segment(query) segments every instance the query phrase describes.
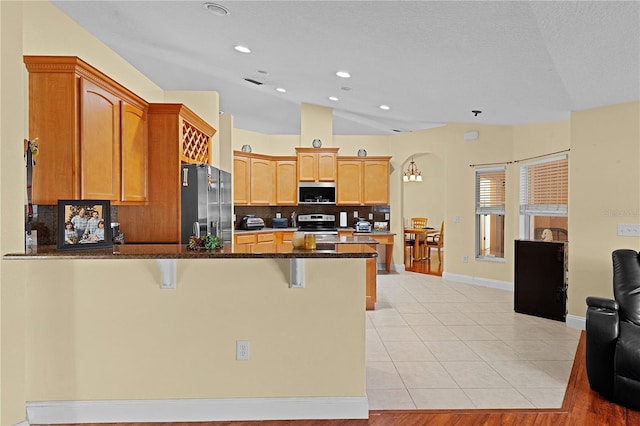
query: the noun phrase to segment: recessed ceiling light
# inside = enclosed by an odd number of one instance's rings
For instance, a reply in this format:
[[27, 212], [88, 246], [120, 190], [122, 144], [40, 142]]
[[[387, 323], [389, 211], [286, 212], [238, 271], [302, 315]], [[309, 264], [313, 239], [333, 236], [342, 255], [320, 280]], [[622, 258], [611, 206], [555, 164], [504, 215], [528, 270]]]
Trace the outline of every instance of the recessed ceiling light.
[[203, 6], [209, 11], [219, 16], [224, 16], [229, 15], [229, 10], [224, 7], [218, 4], [210, 2], [205, 2], [207, 3], [203, 3]]
[[387, 105], [380, 105], [379, 108], [383, 110], [390, 110], [390, 107]]
[[350, 78], [351, 76], [349, 72], [345, 71], [339, 71], [335, 73], [338, 77], [345, 78]]
[[286, 93], [286, 89], [279, 87], [275, 89], [277, 91], [281, 93]]
[[234, 49], [239, 52], [244, 53], [251, 53], [251, 49], [248, 48], [248, 47], [241, 45], [238, 45], [234, 46]]
[[339, 101], [339, 98], [338, 98], [334, 96], [331, 96], [327, 99], [334, 101]]

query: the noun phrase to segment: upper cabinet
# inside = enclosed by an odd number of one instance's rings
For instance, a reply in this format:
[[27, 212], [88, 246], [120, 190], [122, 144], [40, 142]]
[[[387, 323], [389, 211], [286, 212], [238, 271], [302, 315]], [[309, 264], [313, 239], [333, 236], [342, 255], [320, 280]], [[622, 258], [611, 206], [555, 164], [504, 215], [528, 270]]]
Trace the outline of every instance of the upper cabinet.
[[277, 184], [277, 171], [279, 167], [276, 158], [271, 156], [234, 151], [234, 168], [233, 172], [234, 190], [234, 204], [239, 205], [276, 205], [276, 199], [278, 191]]
[[274, 157], [276, 181], [275, 190], [275, 204], [279, 206], [292, 205], [298, 205], [297, 188], [297, 164], [296, 157]]
[[24, 61], [29, 73], [29, 139], [39, 138], [40, 154], [33, 172], [33, 204], [57, 204], [58, 199], [106, 199], [115, 204], [138, 204], [147, 202], [147, 102], [77, 57], [71, 56], [25, 56]]
[[298, 168], [298, 180], [302, 182], [335, 182], [337, 175], [336, 163], [338, 148], [304, 148], [296, 147]]
[[389, 164], [391, 157], [338, 157], [337, 164], [337, 186], [336, 203], [340, 205], [389, 205]]
[[251, 157], [244, 153], [234, 152], [232, 178], [233, 176], [233, 197], [235, 205], [250, 205], [250, 192], [251, 176], [250, 172], [251, 168]]
[[275, 190], [274, 186], [275, 178], [275, 173], [274, 162], [269, 158], [255, 157], [257, 158], [251, 158], [251, 168], [250, 201], [251, 205], [271, 205], [275, 204]]
[[[181, 239], [181, 164], [210, 164], [212, 147], [211, 141], [216, 131], [214, 128], [183, 104], [154, 104], [149, 104], [148, 115], [148, 138], [150, 146], [147, 151], [148, 161], [148, 174], [150, 183], [148, 187], [148, 202], [143, 206], [123, 206], [118, 209], [118, 218], [126, 234], [127, 241], [138, 242], [179, 243]], [[129, 121], [135, 123], [136, 111], [130, 111]]]

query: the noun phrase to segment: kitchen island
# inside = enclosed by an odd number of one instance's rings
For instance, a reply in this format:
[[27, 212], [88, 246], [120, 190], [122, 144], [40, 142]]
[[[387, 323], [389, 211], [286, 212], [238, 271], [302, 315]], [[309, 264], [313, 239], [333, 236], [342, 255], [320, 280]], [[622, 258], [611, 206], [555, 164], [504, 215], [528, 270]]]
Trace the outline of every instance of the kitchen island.
[[[3, 296], [10, 309], [2, 313], [13, 332], [6, 334], [4, 342], [22, 367], [11, 371], [10, 391], [23, 393], [29, 420], [32, 424], [81, 423], [210, 421], [214, 420], [368, 418], [365, 365], [365, 322], [366, 260], [375, 258], [376, 252], [365, 244], [342, 244], [334, 250], [300, 250], [286, 244], [192, 252], [183, 245], [122, 245], [110, 249], [66, 251], [38, 247], [38, 254], [4, 254], [2, 266], [8, 278]], [[176, 261], [176, 287], [165, 288], [157, 259]], [[304, 262], [305, 287], [291, 288], [290, 265], [295, 260]], [[249, 341], [248, 360], [237, 360], [236, 342]]]

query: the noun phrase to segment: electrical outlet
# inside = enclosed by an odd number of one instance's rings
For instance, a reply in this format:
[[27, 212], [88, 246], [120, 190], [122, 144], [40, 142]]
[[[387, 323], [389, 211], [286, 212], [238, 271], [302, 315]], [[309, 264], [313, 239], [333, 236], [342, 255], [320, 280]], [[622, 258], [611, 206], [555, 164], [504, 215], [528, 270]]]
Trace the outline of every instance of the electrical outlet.
[[249, 360], [249, 349], [250, 345], [248, 340], [237, 340], [236, 343], [236, 360]]
[[356, 218], [358, 218], [359, 217], [358, 212], [359, 211], [354, 211], [353, 213], [353, 217]]
[[635, 237], [640, 236], [640, 224], [618, 224], [617, 227], [617, 235], [620, 236], [628, 236]]
[[385, 213], [384, 215], [385, 221], [387, 221], [391, 218], [390, 217], [389, 213]]
[[460, 217], [459, 215], [455, 215], [454, 218], [454, 223], [460, 223]]
[[373, 220], [374, 215], [372, 214], [374, 213], [369, 213], [368, 218], [370, 219], [368, 220]]
[[463, 263], [468, 263], [468, 256], [463, 256], [462, 259]]

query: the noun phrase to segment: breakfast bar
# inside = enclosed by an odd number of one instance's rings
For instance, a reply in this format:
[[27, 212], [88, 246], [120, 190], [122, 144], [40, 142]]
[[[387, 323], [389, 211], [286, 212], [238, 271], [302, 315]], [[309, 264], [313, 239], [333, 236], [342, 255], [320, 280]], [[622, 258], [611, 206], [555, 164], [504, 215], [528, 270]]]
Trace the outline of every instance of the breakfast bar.
[[[375, 259], [376, 251], [366, 244], [352, 244], [314, 250], [295, 249], [289, 244], [258, 245], [212, 250], [187, 250], [185, 245], [121, 245], [99, 250], [62, 251], [40, 246], [37, 253], [3, 255], [3, 270], [12, 280], [13, 291], [4, 294], [7, 303], [15, 308], [14, 325], [25, 332], [14, 349], [24, 362], [27, 409], [29, 420], [51, 419], [54, 413], [62, 413], [62, 423], [92, 422], [97, 412], [109, 414], [100, 421], [115, 422], [133, 418], [143, 421], [159, 421], [153, 416], [171, 404], [171, 418], [161, 417], [162, 421], [178, 420], [203, 421], [241, 419], [249, 413], [256, 418], [368, 418], [365, 376], [365, 318], [366, 260]], [[157, 259], [175, 261], [176, 287], [164, 287]], [[290, 286], [291, 261], [304, 262], [304, 288]], [[246, 361], [237, 352], [238, 342], [247, 342]]]

